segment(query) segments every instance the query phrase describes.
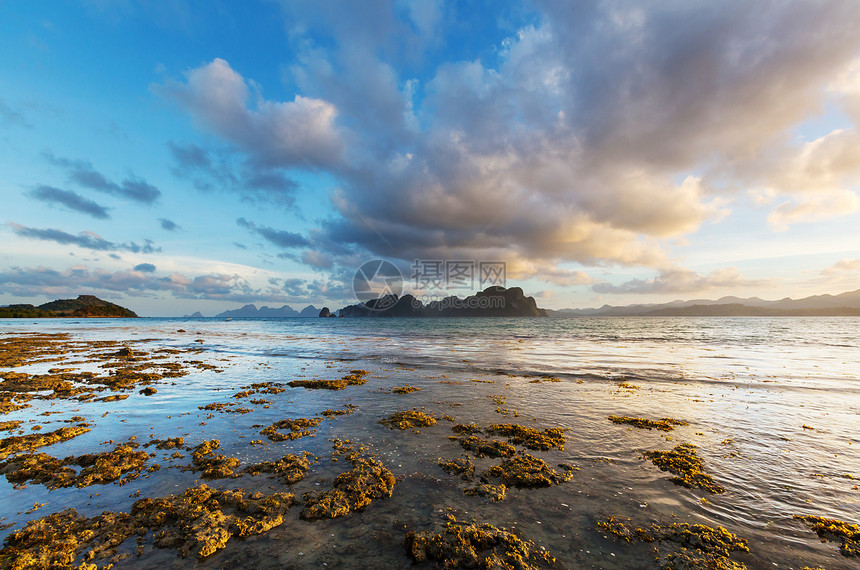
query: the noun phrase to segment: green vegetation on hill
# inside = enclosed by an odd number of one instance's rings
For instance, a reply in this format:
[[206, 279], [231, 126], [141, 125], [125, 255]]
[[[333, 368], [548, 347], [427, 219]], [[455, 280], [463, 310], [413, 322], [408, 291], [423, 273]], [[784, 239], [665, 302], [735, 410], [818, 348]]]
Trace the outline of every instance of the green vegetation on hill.
[[81, 295], [76, 299], [56, 300], [36, 307], [30, 304], [18, 304], [0, 307], [0, 318], [52, 318], [65, 317], [80, 318], [101, 317], [124, 318], [138, 318], [133, 311], [90, 295]]

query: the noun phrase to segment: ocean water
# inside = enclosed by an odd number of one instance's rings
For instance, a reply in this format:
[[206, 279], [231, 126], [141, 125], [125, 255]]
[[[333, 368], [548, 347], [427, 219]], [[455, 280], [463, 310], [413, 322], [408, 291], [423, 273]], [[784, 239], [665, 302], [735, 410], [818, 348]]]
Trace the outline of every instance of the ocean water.
[[[158, 394], [109, 404], [50, 401], [4, 416], [57, 429], [66, 415], [81, 414], [96, 425], [91, 433], [42, 450], [60, 457], [104, 450], [103, 441], [183, 436], [190, 445], [218, 437], [225, 452], [249, 463], [308, 449], [322, 459], [292, 492], [323, 489], [345, 466], [330, 462], [332, 436], [367, 445], [398, 478], [394, 494], [344, 518], [308, 523], [295, 516], [265, 535], [231, 541], [225, 549], [202, 561], [178, 559], [173, 551], [151, 550], [121, 562], [118, 567], [402, 567], [410, 564], [402, 545], [406, 531], [438, 528], [446, 512], [516, 530], [572, 568], [654, 568], [652, 545], [619, 543], [596, 526], [609, 515], [627, 517], [637, 524], [684, 522], [719, 525], [749, 540], [750, 553], [734, 556], [751, 568], [857, 568], [858, 561], [840, 556], [837, 543], [823, 543], [791, 515], [818, 515], [860, 524], [860, 489], [860, 456], [860, 318], [637, 318], [515, 319], [276, 319], [0, 320], [0, 335], [28, 332], [70, 332], [75, 340], [136, 341], [143, 348], [203, 348], [194, 358], [218, 365], [224, 372], [200, 371], [157, 385]], [[446, 420], [418, 432], [389, 430], [377, 422], [391, 412], [418, 407], [437, 417], [448, 414], [461, 423], [513, 423], [567, 429], [565, 449], [533, 453], [552, 465], [564, 462], [579, 468], [571, 481], [548, 489], [510, 489], [506, 500], [496, 503], [462, 494], [465, 483], [442, 472], [436, 461], [463, 456]], [[0, 515], [17, 530], [29, 520], [71, 506], [88, 515], [131, 508], [133, 493], [151, 497], [180, 492], [195, 482], [194, 474], [167, 468], [122, 487], [111, 485], [49, 492], [37, 484], [19, 490], [0, 479]], [[333, 392], [289, 388], [249, 414], [211, 414], [197, 408], [211, 402], [228, 402], [240, 386], [263, 381], [287, 382], [299, 378], [336, 378], [355, 368], [370, 370], [367, 384]], [[717, 495], [678, 486], [640, 454], [646, 450], [669, 449], [680, 443], [695, 443], [708, 471], [727, 492]], [[359, 406], [357, 413], [322, 423], [315, 437], [251, 447], [260, 427], [284, 418], [307, 417], [348, 404]], [[667, 433], [630, 428], [607, 421], [608, 414], [681, 419], [691, 424]], [[207, 484], [283, 491], [273, 480], [246, 477]], [[390, 388], [407, 384], [422, 389], [409, 395], [390, 394]], [[54, 363], [20, 367], [16, 371], [43, 372]], [[531, 383], [540, 376], [556, 377], [560, 382]], [[495, 462], [475, 459], [479, 472]], [[47, 503], [34, 514], [25, 512], [36, 503]], [[620, 381], [637, 386], [633, 389], [619, 388]], [[48, 409], [62, 414], [41, 416]]]

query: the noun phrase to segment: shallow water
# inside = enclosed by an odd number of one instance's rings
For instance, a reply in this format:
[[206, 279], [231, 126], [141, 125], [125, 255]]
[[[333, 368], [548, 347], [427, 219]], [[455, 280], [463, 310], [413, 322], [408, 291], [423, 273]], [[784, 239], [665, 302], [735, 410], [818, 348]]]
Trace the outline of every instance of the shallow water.
[[[330, 462], [330, 437], [347, 438], [370, 447], [399, 479], [392, 498], [375, 501], [363, 511], [329, 521], [302, 522], [295, 507], [284, 524], [263, 535], [235, 541], [202, 562], [177, 558], [174, 552], [148, 549], [142, 557], [124, 560], [119, 567], [324, 567], [402, 567], [410, 564], [402, 546], [405, 531], [435, 528], [448, 508], [459, 517], [516, 529], [572, 568], [654, 568], [651, 545], [622, 543], [604, 536], [595, 524], [609, 515], [629, 517], [641, 527], [655, 521], [718, 524], [749, 540], [751, 553], [734, 556], [751, 568], [857, 568], [857, 561], [840, 556], [837, 543], [824, 543], [791, 516], [806, 513], [860, 523], [860, 492], [845, 474], [860, 478], [860, 381], [856, 362], [860, 337], [859, 318], [587, 318], [579, 319], [297, 319], [248, 320], [186, 319], [0, 321], [0, 334], [27, 332], [70, 332], [77, 340], [148, 340], [141, 348], [202, 347], [205, 352], [193, 357], [223, 367], [224, 372], [200, 371], [156, 385], [158, 394], [108, 404], [50, 401], [2, 417], [54, 430], [70, 415], [82, 415], [95, 424], [92, 433], [40, 450], [58, 457], [105, 450], [100, 442], [183, 436], [190, 445], [218, 437], [224, 452], [249, 464], [308, 449], [321, 459], [292, 491], [298, 496], [310, 489], [324, 489], [346, 466]], [[438, 418], [448, 413], [461, 423], [508, 423], [567, 428], [564, 451], [530, 452], [554, 465], [564, 461], [580, 468], [570, 482], [544, 489], [510, 489], [506, 500], [496, 503], [461, 493], [466, 484], [440, 470], [436, 460], [462, 456], [446, 420], [419, 432], [391, 431], [376, 422], [390, 413], [419, 406]], [[48, 491], [37, 484], [19, 490], [0, 479], [0, 515], [16, 525], [1, 536], [20, 528], [28, 520], [73, 506], [86, 515], [131, 508], [136, 490], [144, 497], [180, 492], [196, 481], [193, 473], [167, 468], [128, 484]], [[197, 408], [211, 402], [228, 402], [240, 386], [256, 382], [339, 377], [354, 367], [371, 371], [367, 384], [336, 391], [293, 389], [263, 397], [273, 403], [247, 414], [209, 413]], [[718, 496], [677, 486], [640, 453], [688, 442], [696, 444], [708, 471], [727, 492]], [[323, 421], [315, 437], [251, 447], [249, 441], [262, 438], [257, 427], [285, 418], [308, 417], [349, 403], [359, 406], [355, 414]], [[667, 433], [629, 428], [606, 420], [611, 414], [687, 420], [691, 424]], [[272, 479], [247, 476], [208, 484], [272, 491], [284, 489]], [[393, 387], [409, 384], [422, 390], [406, 395], [386, 393]], [[19, 367], [18, 372], [44, 372], [56, 363]], [[559, 377], [559, 383], [529, 383], [537, 374]], [[158, 452], [158, 463], [170, 468], [169, 453]], [[488, 459], [473, 459], [480, 471], [494, 463]], [[620, 380], [637, 385], [637, 390], [618, 389]], [[48, 503], [33, 514], [25, 514], [35, 503]]]

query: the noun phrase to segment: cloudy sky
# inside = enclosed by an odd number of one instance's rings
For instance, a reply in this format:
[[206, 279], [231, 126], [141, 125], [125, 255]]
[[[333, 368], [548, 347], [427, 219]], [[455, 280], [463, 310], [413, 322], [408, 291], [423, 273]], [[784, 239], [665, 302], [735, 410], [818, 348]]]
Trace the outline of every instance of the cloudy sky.
[[[505, 261], [507, 284], [521, 286], [547, 308], [582, 307], [726, 296], [795, 297], [860, 289], [860, 4], [856, 0], [520, 2], [379, 1], [335, 2], [101, 0], [56, 2], [0, 2], [0, 304], [38, 302], [90, 292], [146, 315], [212, 314], [244, 304], [339, 307], [353, 302], [352, 282], [356, 269], [368, 259], [387, 259], [401, 267], [409, 290], [428, 261]], [[428, 288], [419, 294], [461, 294], [470, 290]]]

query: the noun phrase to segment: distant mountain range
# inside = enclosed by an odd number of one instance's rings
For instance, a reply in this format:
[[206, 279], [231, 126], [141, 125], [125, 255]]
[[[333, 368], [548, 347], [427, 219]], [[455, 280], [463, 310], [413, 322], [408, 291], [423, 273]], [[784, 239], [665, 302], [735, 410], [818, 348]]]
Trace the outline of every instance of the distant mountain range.
[[137, 318], [136, 314], [131, 310], [103, 300], [91, 295], [81, 295], [74, 299], [57, 300], [37, 306], [29, 304], [17, 304], [0, 307], [0, 318], [54, 318], [61, 317], [84, 318], [96, 317], [119, 318]]
[[795, 300], [790, 298], [774, 301], [769, 301], [754, 297], [750, 298], [724, 297], [717, 300], [698, 299], [685, 301], [678, 300], [661, 304], [639, 304], [623, 306], [604, 305], [603, 307], [591, 309], [576, 309], [546, 310], [550, 317], [617, 316], [860, 316], [860, 290], [834, 295], [818, 295]]
[[[230, 310], [215, 315], [215, 317], [226, 318], [269, 318], [300, 317], [307, 318], [319, 316], [320, 310], [312, 305], [309, 305], [300, 311], [297, 311], [288, 305], [284, 305], [279, 308], [272, 308], [265, 306], [258, 308], [253, 304], [248, 304], [238, 309]], [[202, 316], [197, 313], [191, 316]]]

